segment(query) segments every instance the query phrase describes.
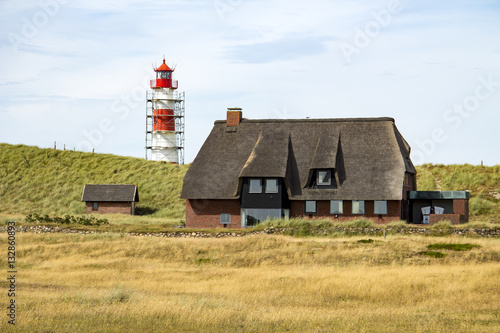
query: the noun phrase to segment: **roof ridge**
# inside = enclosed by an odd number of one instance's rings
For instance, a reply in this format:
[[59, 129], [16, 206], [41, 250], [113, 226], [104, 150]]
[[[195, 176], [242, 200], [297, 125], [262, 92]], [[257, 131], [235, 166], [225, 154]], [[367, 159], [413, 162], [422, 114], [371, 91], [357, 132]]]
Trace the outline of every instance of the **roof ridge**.
[[[295, 119], [253, 119], [243, 118], [240, 122], [251, 123], [284, 123], [313, 122], [380, 122], [389, 121], [395, 124], [394, 118], [388, 117], [361, 117], [357, 118], [317, 118]], [[215, 120], [214, 124], [226, 123], [226, 120]]]

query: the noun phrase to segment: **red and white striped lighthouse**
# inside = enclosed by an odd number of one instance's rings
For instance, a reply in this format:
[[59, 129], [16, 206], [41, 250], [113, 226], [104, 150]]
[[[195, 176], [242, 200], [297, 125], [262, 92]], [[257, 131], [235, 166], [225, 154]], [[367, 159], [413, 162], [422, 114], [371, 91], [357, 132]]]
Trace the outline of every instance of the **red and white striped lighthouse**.
[[152, 91], [147, 94], [147, 111], [146, 134], [146, 160], [148, 156], [147, 151], [151, 148], [151, 160], [162, 161], [178, 164], [183, 164], [184, 120], [184, 93], [177, 93], [178, 81], [172, 78], [174, 70], [167, 65], [164, 58], [162, 63], [158, 68], [154, 69], [156, 74], [156, 78], [150, 81]]

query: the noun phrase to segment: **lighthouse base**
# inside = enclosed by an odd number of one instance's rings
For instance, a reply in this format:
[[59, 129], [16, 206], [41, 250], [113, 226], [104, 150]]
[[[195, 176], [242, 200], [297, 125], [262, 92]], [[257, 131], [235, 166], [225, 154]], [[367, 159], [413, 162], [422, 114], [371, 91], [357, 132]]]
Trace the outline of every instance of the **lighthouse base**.
[[152, 150], [151, 159], [155, 161], [163, 161], [171, 163], [178, 164], [178, 153], [176, 145], [175, 134], [174, 132], [153, 132], [152, 139]]

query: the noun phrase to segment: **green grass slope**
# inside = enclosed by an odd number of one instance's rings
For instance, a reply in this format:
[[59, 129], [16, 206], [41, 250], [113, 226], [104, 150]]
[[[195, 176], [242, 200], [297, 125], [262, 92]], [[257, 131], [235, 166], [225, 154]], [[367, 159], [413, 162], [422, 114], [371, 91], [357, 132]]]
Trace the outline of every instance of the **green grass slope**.
[[81, 202], [82, 191], [85, 184], [138, 184], [140, 201], [137, 205], [137, 214], [150, 214], [155, 217], [184, 218], [184, 201], [179, 198], [182, 185], [182, 179], [188, 167], [187, 165], [179, 166], [136, 158], [119, 156], [107, 154], [97, 154], [49, 149], [20, 145], [0, 144], [0, 213], [11, 214], [26, 214], [34, 212], [52, 215], [77, 214], [84, 213], [85, 204]]
[[[137, 206], [137, 214], [176, 219], [184, 218], [184, 201], [179, 198], [182, 186], [182, 179], [189, 165], [179, 166], [136, 158], [104, 154], [97, 154], [49, 149], [20, 145], [0, 144], [0, 213], [9, 214], [26, 214], [36, 212], [42, 214], [59, 215], [84, 213], [84, 204], [80, 201], [84, 184], [136, 184], [139, 188], [140, 201]], [[481, 216], [491, 221], [500, 221], [500, 165], [491, 167], [466, 165], [437, 165], [425, 164], [417, 167], [417, 178], [418, 190], [467, 190], [471, 192], [470, 211], [472, 216]]]
[[467, 164], [461, 165], [439, 165], [425, 164], [416, 167], [417, 171], [417, 182], [418, 190], [423, 191], [453, 191], [466, 190], [471, 192], [470, 209], [471, 216], [483, 216], [497, 221], [500, 220], [500, 165], [490, 167], [486, 166], [475, 166]]

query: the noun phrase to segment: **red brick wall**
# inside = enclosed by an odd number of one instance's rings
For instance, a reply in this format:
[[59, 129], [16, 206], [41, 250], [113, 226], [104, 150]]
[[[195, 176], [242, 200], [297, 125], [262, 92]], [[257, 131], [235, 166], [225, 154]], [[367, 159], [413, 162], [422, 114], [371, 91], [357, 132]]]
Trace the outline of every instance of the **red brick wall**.
[[305, 201], [291, 201], [290, 216], [298, 218], [312, 216], [312, 218], [331, 218], [339, 221], [343, 221], [361, 218], [366, 218], [371, 219], [376, 223], [386, 223], [392, 221], [399, 221], [401, 218], [401, 201], [393, 200], [395, 201], [388, 201], [388, 214], [380, 216], [373, 214], [374, 208], [374, 201], [365, 201], [365, 214], [352, 214], [352, 202], [348, 200], [343, 200], [343, 208], [344, 214], [339, 214], [336, 219], [335, 215], [330, 214], [330, 201], [317, 201], [317, 213], [305, 213]]
[[453, 224], [457, 224], [464, 223], [465, 219], [465, 216], [461, 214], [430, 214], [429, 217], [429, 224], [433, 224], [443, 220], [449, 221]]
[[459, 214], [464, 215], [464, 219], [465, 223], [469, 221], [469, 200], [467, 199], [454, 199], [453, 202], [453, 210], [454, 214]]
[[231, 127], [238, 126], [241, 121], [242, 117], [242, 111], [227, 111], [227, 118], [226, 122], [227, 126]]
[[209, 228], [224, 227], [220, 222], [220, 213], [227, 213], [231, 214], [231, 224], [226, 226], [229, 228], [241, 228], [240, 205], [240, 200], [202, 200], [188, 199], [186, 202], [186, 227], [191, 228]]
[[98, 210], [93, 212], [92, 208], [93, 202], [86, 202], [86, 214], [94, 213], [111, 214], [117, 213], [126, 214], [132, 214], [132, 202], [98, 202]]

